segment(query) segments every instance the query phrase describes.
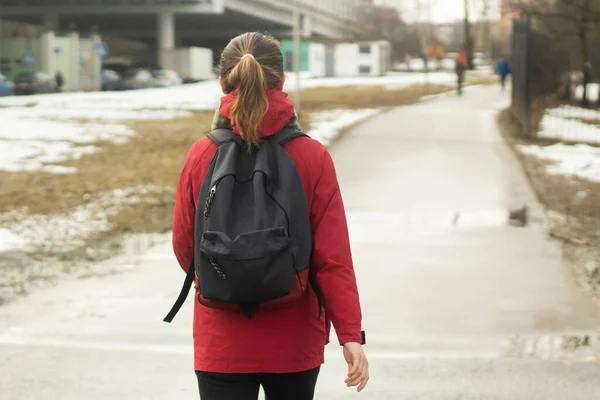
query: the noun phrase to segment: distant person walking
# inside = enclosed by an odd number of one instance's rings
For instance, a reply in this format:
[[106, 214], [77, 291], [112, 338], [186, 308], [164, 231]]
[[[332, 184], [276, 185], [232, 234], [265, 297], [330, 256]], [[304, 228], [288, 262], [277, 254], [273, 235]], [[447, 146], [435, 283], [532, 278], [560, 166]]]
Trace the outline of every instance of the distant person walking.
[[465, 74], [468, 68], [468, 60], [465, 52], [460, 52], [457, 56], [455, 62], [455, 71], [457, 75], [457, 90], [459, 95], [462, 95], [462, 89], [464, 81]]
[[57, 71], [55, 77], [56, 90], [57, 92], [61, 92], [64, 84], [64, 78], [61, 72], [59, 71]]
[[507, 57], [503, 56], [498, 62], [496, 66], [496, 72], [499, 76], [501, 82], [502, 90], [505, 90], [507, 77], [511, 74], [511, 68], [510, 63]]
[[187, 276], [182, 295], [165, 321], [170, 322], [195, 281], [193, 336], [195, 352], [195, 367], [201, 400], [258, 400], [261, 385], [268, 400], [312, 400], [332, 322], [349, 370], [340, 384], [363, 391], [369, 379], [368, 363], [362, 347], [365, 342], [359, 298], [342, 198], [332, 158], [324, 146], [301, 132], [294, 106], [283, 89], [285, 80], [283, 55], [278, 40], [260, 33], [247, 33], [233, 39], [221, 53], [219, 79], [224, 95], [215, 116], [212, 133], [199, 139], [189, 150], [178, 185], [173, 224], [173, 243], [176, 256]]

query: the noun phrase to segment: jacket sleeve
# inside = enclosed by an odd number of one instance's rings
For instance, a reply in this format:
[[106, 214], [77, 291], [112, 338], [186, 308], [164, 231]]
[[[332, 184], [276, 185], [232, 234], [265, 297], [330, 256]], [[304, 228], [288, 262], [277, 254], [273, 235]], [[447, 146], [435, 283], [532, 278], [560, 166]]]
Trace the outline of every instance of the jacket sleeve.
[[187, 272], [192, 262], [194, 250], [194, 235], [196, 208], [193, 183], [192, 178], [194, 176], [193, 171], [198, 163], [197, 159], [194, 155], [195, 145], [190, 151], [187, 157], [182, 170], [177, 187], [173, 221], [172, 226], [172, 242], [175, 255], [182, 269]]
[[316, 272], [316, 279], [323, 293], [323, 302], [326, 314], [333, 324], [341, 345], [350, 342], [362, 343], [362, 318], [357, 285], [352, 259], [347, 223], [344, 207], [333, 161], [329, 153], [325, 150], [325, 158], [322, 171], [314, 191], [311, 207], [311, 225], [313, 233], [313, 253], [312, 266]]

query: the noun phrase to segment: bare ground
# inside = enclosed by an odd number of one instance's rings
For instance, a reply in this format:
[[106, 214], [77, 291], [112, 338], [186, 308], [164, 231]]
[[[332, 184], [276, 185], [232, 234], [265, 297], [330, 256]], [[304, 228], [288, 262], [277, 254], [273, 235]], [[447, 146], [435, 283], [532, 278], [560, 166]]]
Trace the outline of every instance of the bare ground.
[[600, 183], [565, 175], [551, 175], [546, 172], [546, 167], [549, 162], [516, 150], [516, 145], [523, 144], [549, 145], [557, 143], [552, 141], [533, 139], [525, 139], [518, 137], [518, 129], [510, 110], [504, 110], [499, 117], [499, 123], [505, 138], [515, 151], [540, 201], [546, 209], [553, 226], [548, 234], [552, 237], [563, 242], [563, 252], [564, 260], [580, 283], [600, 298]]

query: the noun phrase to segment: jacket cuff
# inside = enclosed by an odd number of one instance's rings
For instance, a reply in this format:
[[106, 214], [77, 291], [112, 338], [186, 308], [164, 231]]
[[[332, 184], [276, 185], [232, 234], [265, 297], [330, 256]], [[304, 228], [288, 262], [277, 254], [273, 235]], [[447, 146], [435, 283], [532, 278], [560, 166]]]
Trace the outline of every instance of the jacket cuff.
[[343, 346], [344, 344], [352, 342], [359, 343], [362, 345], [366, 345], [366, 335], [365, 331], [358, 331], [356, 332], [345, 332], [339, 333], [337, 334], [340, 345]]

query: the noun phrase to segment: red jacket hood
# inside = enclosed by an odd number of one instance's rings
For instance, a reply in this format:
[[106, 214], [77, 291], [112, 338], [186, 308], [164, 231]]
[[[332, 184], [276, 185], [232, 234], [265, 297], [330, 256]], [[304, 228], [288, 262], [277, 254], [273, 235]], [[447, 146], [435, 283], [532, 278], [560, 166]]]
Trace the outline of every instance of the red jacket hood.
[[[267, 93], [269, 104], [267, 112], [264, 118], [260, 129], [259, 136], [262, 137], [269, 136], [279, 132], [286, 126], [295, 113], [294, 107], [287, 94], [282, 91], [275, 89], [268, 89]], [[219, 109], [220, 114], [231, 121], [231, 110], [236, 94], [234, 90], [232, 92], [222, 97]], [[232, 130], [239, 134], [237, 127], [232, 124]]]

